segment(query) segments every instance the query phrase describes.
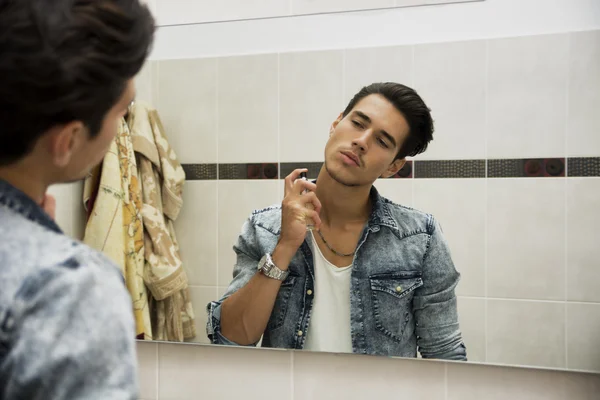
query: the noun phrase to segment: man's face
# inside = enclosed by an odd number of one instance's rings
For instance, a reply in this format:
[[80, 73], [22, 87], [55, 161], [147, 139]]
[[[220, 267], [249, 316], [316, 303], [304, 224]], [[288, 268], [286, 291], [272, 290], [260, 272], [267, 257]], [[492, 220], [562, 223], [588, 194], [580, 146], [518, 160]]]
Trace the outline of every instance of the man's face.
[[331, 126], [330, 137], [325, 149], [325, 167], [333, 179], [346, 186], [360, 186], [373, 184], [378, 178], [393, 176], [404, 164], [405, 160], [394, 160], [409, 133], [409, 126], [403, 115], [384, 97], [380, 95], [369, 95], [357, 103], [350, 113], [345, 117], [340, 116]]
[[118, 131], [120, 120], [126, 113], [129, 105], [133, 100], [135, 96], [135, 87], [132, 79], [127, 84], [122, 96], [106, 115], [99, 133], [93, 138], [86, 132], [82, 132], [82, 137], [76, 142], [80, 143], [74, 148], [68, 164], [61, 169], [60, 177], [62, 182], [74, 181], [82, 179], [97, 165], [102, 161]]

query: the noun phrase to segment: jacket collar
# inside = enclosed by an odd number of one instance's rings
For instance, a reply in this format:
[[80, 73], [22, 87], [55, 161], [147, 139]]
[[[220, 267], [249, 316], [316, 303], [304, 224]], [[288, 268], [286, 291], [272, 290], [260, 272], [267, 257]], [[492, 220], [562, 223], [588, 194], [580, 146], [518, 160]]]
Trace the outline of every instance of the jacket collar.
[[368, 227], [372, 230], [377, 231], [380, 226], [386, 226], [394, 229], [398, 229], [397, 223], [392, 216], [386, 199], [380, 195], [375, 186], [372, 186], [370, 193], [370, 197], [372, 201], [372, 209], [370, 217], [369, 216]]
[[0, 207], [5, 207], [29, 220], [45, 227], [57, 233], [62, 233], [62, 230], [58, 226], [42, 208], [29, 197], [21, 191], [2, 179], [0, 179]]

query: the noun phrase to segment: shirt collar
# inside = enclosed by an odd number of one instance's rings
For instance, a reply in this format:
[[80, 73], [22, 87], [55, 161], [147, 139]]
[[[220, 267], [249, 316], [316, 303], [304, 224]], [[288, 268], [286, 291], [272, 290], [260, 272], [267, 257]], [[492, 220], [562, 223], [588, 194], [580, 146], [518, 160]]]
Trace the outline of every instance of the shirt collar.
[[27, 219], [58, 233], [62, 233], [62, 231], [55, 222], [41, 207], [28, 196], [21, 191], [2, 179], [0, 179], [0, 207], [5, 207], [12, 211], [21, 215]]

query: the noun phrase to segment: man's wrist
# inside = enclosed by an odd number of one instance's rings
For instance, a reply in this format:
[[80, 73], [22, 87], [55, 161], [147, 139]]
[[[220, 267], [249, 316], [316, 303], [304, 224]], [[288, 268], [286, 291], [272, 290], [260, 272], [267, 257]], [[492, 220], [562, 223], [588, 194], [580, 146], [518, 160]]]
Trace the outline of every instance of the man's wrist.
[[298, 249], [281, 242], [277, 244], [277, 245], [271, 256], [274, 263], [278, 268], [282, 270], [287, 271], [291, 261]]

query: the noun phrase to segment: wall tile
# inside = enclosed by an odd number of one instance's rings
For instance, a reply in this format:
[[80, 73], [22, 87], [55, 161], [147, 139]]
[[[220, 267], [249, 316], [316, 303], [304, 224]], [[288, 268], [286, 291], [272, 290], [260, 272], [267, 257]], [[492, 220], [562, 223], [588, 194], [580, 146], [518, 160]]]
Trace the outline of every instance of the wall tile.
[[142, 69], [135, 78], [136, 94], [135, 100], [140, 100], [153, 105], [156, 107], [154, 93], [157, 89], [156, 86], [157, 82], [156, 67], [157, 62], [148, 60]]
[[[363, 398], [395, 398], [401, 393], [402, 398], [419, 399], [438, 399], [443, 398], [445, 389], [444, 378], [445, 365], [441, 363], [423, 361], [364, 356], [295, 352], [294, 357], [294, 398], [316, 400], [338, 398], [356, 399]], [[369, 371], [367, 379], [365, 371]]]
[[557, 302], [547, 302], [500, 300], [488, 300], [487, 337], [487, 361], [492, 363], [557, 368], [566, 368], [565, 329], [565, 304]]
[[208, 319], [206, 308], [207, 304], [211, 301], [214, 301], [218, 299], [218, 292], [217, 287], [204, 287], [192, 286], [190, 289], [190, 294], [192, 305], [194, 309], [196, 332], [196, 337], [187, 341], [197, 343], [210, 344], [206, 331], [206, 326]]
[[599, 284], [600, 280], [600, 248], [598, 244], [598, 226], [600, 226], [600, 213], [598, 213], [598, 199], [600, 199], [600, 178], [572, 178], [567, 181], [567, 280], [567, 299], [571, 301], [600, 302]]
[[569, 119], [568, 132], [568, 156], [596, 156], [600, 155], [600, 113], [600, 72], [600, 30], [587, 32], [577, 32], [571, 34], [569, 81], [569, 108], [568, 115]]
[[399, 7], [403, 7], [419, 5], [423, 5], [427, 0], [396, 0], [395, 2], [395, 6]]
[[160, 25], [171, 24], [196, 23], [215, 21], [223, 21], [256, 18], [263, 18], [289, 15], [290, 11], [290, 2], [287, 0], [254, 0], [250, 2], [243, 0], [221, 0], [217, 1], [205, 0], [197, 0], [193, 1], [183, 0], [155, 0], [157, 3], [157, 13]]
[[430, 144], [426, 152], [417, 157], [421, 159], [471, 159], [486, 158], [485, 139], [485, 122], [486, 112], [485, 108], [486, 68], [486, 41], [481, 41], [429, 44], [415, 46], [415, 76], [414, 87], [430, 108], [435, 122], [434, 140]]
[[291, 365], [291, 357], [288, 351], [229, 348], [218, 346], [178, 345], [164, 344], [159, 347], [160, 362], [159, 373], [160, 384], [158, 397], [162, 400], [195, 400], [199, 398], [215, 400], [227, 400], [239, 398], [258, 397], [265, 400], [284, 400], [292, 398]]
[[343, 110], [344, 105], [342, 99], [342, 75], [343, 51], [324, 51], [322, 52], [294, 53], [282, 54], [280, 60], [280, 162], [304, 161], [323, 161], [325, 145], [329, 137], [329, 132], [331, 125]]
[[596, 400], [600, 391], [600, 375], [596, 374], [589, 374], [569, 373], [565, 375], [566, 384], [565, 393], [566, 394], [565, 398], [581, 400]]
[[158, 91], [155, 95], [159, 114], [165, 128], [168, 139], [181, 163], [213, 163], [217, 161], [216, 102], [217, 98], [216, 59], [192, 59], [188, 60], [173, 60], [161, 61], [157, 63], [158, 85]]
[[278, 54], [263, 55], [221, 58], [218, 62], [218, 91], [219, 163], [257, 162], [267, 160], [278, 161]]
[[217, 212], [217, 181], [187, 181], [184, 188], [183, 195], [184, 206], [178, 218], [175, 222], [175, 228], [183, 264], [188, 276], [190, 285], [205, 286], [217, 286], [218, 253], [216, 233], [218, 229]]
[[355, 49], [349, 49], [345, 51], [344, 72], [344, 103], [349, 103], [353, 96], [363, 87], [375, 82], [381, 82], [390, 81], [400, 83], [409, 86], [413, 85], [413, 46], [395, 46], [393, 47], [375, 47]]
[[488, 296], [529, 299], [565, 300], [565, 183], [564, 179], [532, 178], [528, 179], [488, 179], [488, 245]]
[[292, 0], [292, 10], [295, 15], [306, 14], [310, 14], [330, 12], [348, 11], [369, 9], [373, 9], [391, 7], [395, 7], [395, 0]]
[[478, 298], [458, 297], [458, 311], [460, 327], [465, 345], [467, 349], [467, 357], [469, 362], [486, 362], [486, 326], [485, 322], [486, 300], [483, 298]]
[[568, 329], [567, 333], [568, 347], [568, 367], [572, 369], [586, 370], [600, 372], [600, 349], [598, 345], [598, 340], [600, 337], [600, 304], [567, 303], [567, 325]]
[[493, 40], [489, 41], [488, 99], [488, 158], [511, 158], [544, 156], [551, 157], [565, 156], [566, 88], [568, 62], [568, 34], [523, 37]]
[[457, 288], [457, 295], [485, 296], [485, 243], [486, 181], [482, 179], [440, 179], [422, 180], [416, 179], [414, 183], [414, 202], [415, 208], [433, 215], [441, 225], [444, 234], [449, 244], [453, 261], [457, 270], [461, 273], [461, 280]]
[[381, 195], [398, 204], [408, 207], [413, 207], [413, 189], [414, 183], [413, 179], [378, 179], [374, 185], [380, 194]]
[[244, 224], [253, 210], [263, 208], [280, 202], [279, 187], [282, 181], [276, 180], [274, 181], [219, 181], [218, 237], [219, 243], [219, 259], [218, 286], [229, 286], [232, 279], [232, 273], [236, 260], [236, 255], [232, 248], [236, 242]]
[[137, 345], [138, 375], [140, 390], [140, 396], [142, 399], [153, 400], [158, 400], [158, 395], [157, 391], [158, 383], [157, 379], [158, 359], [158, 344], [154, 343], [139, 341]]
[[[580, 387], [574, 387], [572, 391], [567, 391], [566, 381], [574, 374], [559, 372], [486, 366], [453, 363], [448, 365], [448, 400], [546, 400], [583, 399], [587, 397], [580, 397], [581, 393], [585, 396], [585, 390], [582, 391]], [[587, 383], [586, 378], [582, 379]]]
[[83, 189], [83, 182], [76, 182], [67, 184], [57, 184], [52, 186], [48, 189], [48, 193], [54, 196], [56, 200], [56, 222], [65, 234], [76, 239], [82, 239], [84, 234], [86, 220], [82, 197]]

